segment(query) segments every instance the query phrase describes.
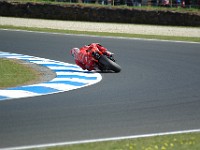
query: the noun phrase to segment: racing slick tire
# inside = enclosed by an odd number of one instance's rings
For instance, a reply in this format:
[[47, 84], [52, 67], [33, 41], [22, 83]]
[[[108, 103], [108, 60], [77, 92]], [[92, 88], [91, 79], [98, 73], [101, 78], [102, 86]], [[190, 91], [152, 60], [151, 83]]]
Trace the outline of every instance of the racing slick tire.
[[105, 70], [111, 70], [117, 73], [121, 71], [121, 67], [116, 63], [108, 58], [107, 56], [103, 55], [101, 55], [99, 59], [99, 63], [102, 64], [100, 66], [100, 70], [104, 71]]

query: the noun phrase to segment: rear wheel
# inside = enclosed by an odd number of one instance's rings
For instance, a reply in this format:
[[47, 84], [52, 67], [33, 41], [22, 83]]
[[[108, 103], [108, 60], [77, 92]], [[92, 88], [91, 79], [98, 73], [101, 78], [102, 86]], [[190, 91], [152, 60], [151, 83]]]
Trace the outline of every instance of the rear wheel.
[[99, 59], [100, 67], [99, 66], [100, 70], [111, 70], [115, 72], [116, 72], [116, 73], [121, 71], [121, 67], [116, 63], [111, 60], [104, 55], [101, 55]]

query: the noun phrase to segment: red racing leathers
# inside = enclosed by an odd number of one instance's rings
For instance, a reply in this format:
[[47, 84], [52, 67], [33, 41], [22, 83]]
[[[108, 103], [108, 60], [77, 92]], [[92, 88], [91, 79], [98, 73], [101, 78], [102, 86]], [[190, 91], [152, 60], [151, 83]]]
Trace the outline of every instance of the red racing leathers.
[[99, 44], [97, 43], [92, 43], [92, 44], [85, 46], [81, 47], [78, 53], [76, 53], [75, 60], [76, 64], [81, 67], [81, 68], [85, 70], [86, 69], [90, 71], [93, 70], [95, 70], [96, 64], [95, 60], [92, 55], [92, 51], [93, 52], [97, 50], [101, 51], [104, 54], [109, 56], [110, 54], [111, 56], [111, 53], [107, 51], [107, 49]]

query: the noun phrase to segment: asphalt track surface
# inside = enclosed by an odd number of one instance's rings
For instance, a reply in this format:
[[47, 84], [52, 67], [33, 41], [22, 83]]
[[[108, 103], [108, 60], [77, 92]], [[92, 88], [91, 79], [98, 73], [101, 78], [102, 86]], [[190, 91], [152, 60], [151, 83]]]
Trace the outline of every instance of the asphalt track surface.
[[200, 44], [194, 43], [171, 42], [127, 39], [106, 38], [98, 37], [80, 36], [52, 34], [0, 30], [0, 50], [3, 51], [29, 55], [61, 61], [70, 63], [74, 63], [72, 58], [69, 54], [69, 50], [74, 47], [79, 47], [92, 42], [98, 42], [114, 52], [117, 63], [121, 65], [122, 69], [121, 73], [102, 73], [103, 80], [100, 83], [87, 87], [67, 92], [44, 96], [3, 101], [0, 101], [0, 148], [32, 145], [93, 139], [135, 135], [153, 133], [175, 131], [194, 129], [199, 129], [200, 125]]

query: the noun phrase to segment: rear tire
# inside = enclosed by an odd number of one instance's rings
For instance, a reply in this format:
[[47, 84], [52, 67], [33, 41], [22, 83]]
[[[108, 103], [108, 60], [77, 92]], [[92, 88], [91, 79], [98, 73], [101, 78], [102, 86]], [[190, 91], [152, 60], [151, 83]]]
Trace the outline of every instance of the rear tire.
[[117, 73], [121, 71], [121, 67], [116, 63], [111, 60], [104, 55], [100, 55], [102, 56], [99, 58], [99, 62], [102, 66], [101, 65], [100, 70], [111, 70]]

